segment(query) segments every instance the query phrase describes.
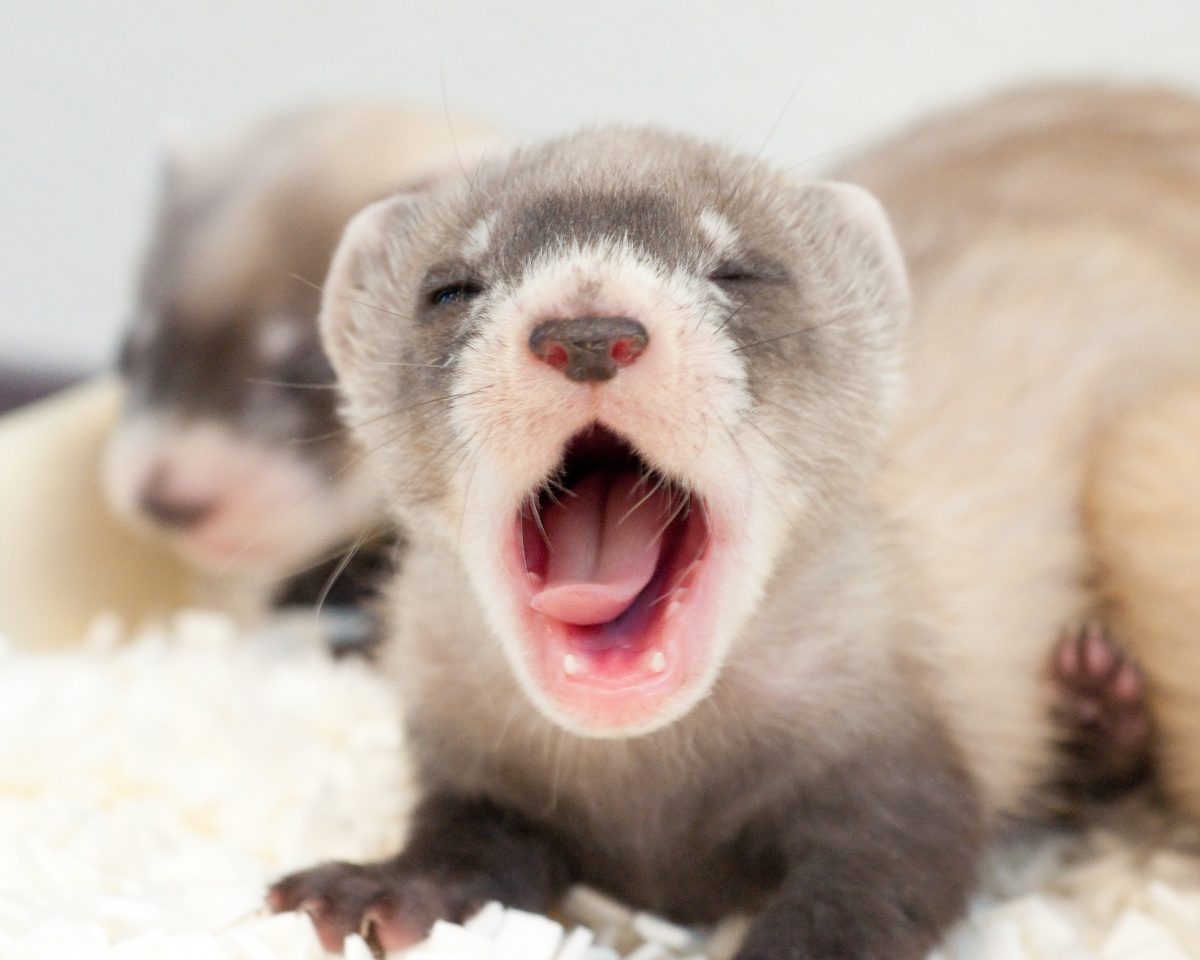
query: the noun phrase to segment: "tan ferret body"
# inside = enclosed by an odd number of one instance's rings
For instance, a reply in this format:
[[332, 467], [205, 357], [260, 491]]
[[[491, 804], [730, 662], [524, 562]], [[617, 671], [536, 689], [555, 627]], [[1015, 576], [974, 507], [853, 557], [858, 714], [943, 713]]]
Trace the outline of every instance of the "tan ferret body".
[[[1053, 642], [1063, 626], [1099, 612], [1094, 562], [1080, 510], [1086, 467], [1099, 430], [1147, 396], [1200, 370], [1200, 105], [1176, 94], [1076, 88], [1014, 94], [921, 127], [841, 173], [871, 189], [883, 201], [908, 260], [915, 301], [907, 364], [908, 398], [881, 489], [927, 579], [931, 613], [947, 641], [942, 660], [961, 735], [995, 808], [1014, 810], [1048, 768], [1054, 742], [1045, 735], [1049, 688], [1041, 680]], [[1166, 590], [1182, 569], [1172, 555], [1138, 573]], [[1158, 541], [1133, 532], [1148, 549]], [[1136, 644], [1132, 628], [1120, 635]]]
[[1094, 545], [1103, 617], [1122, 644], [1135, 656], [1147, 678], [1147, 695], [1154, 725], [1154, 751], [1161, 783], [1169, 797], [1190, 816], [1200, 817], [1200, 591], [1200, 512], [1197, 508], [1197, 492], [1200, 488], [1200, 384], [1174, 386], [1114, 422], [1093, 454], [1085, 504], [1085, 517]]

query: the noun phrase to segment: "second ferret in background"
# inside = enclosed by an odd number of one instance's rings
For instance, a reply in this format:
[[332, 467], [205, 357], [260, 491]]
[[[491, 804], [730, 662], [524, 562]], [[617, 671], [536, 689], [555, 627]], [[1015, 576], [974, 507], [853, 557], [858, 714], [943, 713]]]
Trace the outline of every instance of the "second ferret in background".
[[[482, 124], [450, 122], [445, 115], [387, 103], [342, 103], [310, 107], [268, 118], [235, 136], [199, 149], [175, 149], [166, 161], [157, 216], [144, 261], [137, 299], [120, 353], [119, 370], [128, 388], [122, 416], [107, 448], [102, 470], [106, 494], [115, 514], [175, 547], [229, 605], [257, 613], [270, 604], [307, 604], [325, 598], [352, 606], [368, 595], [391, 561], [393, 539], [378, 526], [382, 502], [338, 416], [334, 377], [319, 340], [316, 322], [322, 280], [343, 227], [352, 215], [369, 203], [480, 151], [487, 140]], [[346, 568], [341, 558], [362, 539]]]

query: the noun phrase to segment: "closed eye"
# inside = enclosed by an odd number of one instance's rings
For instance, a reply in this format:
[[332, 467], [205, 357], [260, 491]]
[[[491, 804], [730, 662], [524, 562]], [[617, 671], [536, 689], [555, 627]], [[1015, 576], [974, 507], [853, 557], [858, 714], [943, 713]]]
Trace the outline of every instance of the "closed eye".
[[749, 282], [756, 279], [756, 275], [748, 268], [735, 263], [722, 263], [708, 275], [708, 279], [712, 282], [722, 286]]
[[786, 270], [773, 264], [749, 264], [737, 261], [722, 261], [706, 276], [709, 281], [728, 291], [737, 288], [742, 288], [751, 284], [763, 282], [770, 283], [786, 282], [788, 277]]

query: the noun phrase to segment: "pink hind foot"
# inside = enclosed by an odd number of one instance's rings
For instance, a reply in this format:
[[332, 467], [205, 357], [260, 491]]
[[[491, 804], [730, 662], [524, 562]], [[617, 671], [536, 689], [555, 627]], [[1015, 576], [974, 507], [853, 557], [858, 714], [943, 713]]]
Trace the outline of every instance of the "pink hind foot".
[[1054, 713], [1067, 763], [1061, 780], [1068, 792], [1099, 799], [1107, 799], [1143, 781], [1149, 770], [1150, 721], [1145, 699], [1145, 682], [1139, 667], [1125, 656], [1111, 636], [1097, 624], [1089, 624], [1081, 629], [1064, 633], [1054, 654], [1050, 672], [1055, 691]]

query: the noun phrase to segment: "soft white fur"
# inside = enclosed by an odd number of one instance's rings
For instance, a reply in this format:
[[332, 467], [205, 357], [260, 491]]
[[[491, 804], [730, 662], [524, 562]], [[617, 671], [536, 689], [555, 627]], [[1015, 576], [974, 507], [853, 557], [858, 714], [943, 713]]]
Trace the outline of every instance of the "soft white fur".
[[[270, 917], [259, 908], [263, 885], [281, 872], [327, 857], [367, 858], [394, 850], [408, 790], [398, 759], [397, 714], [390, 687], [358, 663], [331, 663], [314, 650], [308, 628], [295, 622], [255, 636], [236, 633], [223, 618], [194, 612], [119, 646], [120, 627], [102, 619], [75, 651], [48, 655], [0, 647], [0, 957], [4, 960], [317, 960], [322, 956], [307, 919], [293, 914]], [[1193, 832], [1156, 827], [1137, 836], [1098, 829], [1082, 836], [1055, 832], [1010, 839], [991, 859], [969, 921], [953, 932], [939, 960], [1189, 960], [1200, 957], [1200, 857], [1177, 845], [1196, 842]], [[603, 923], [592, 908], [587, 920], [629, 952], [641, 942], [619, 909]], [[478, 960], [466, 941], [443, 938], [442, 948], [424, 953], [425, 960]], [[722, 929], [709, 955], [727, 957], [737, 924]], [[352, 943], [348, 958], [366, 960], [365, 945]], [[531, 953], [520, 960], [550, 960]]]

